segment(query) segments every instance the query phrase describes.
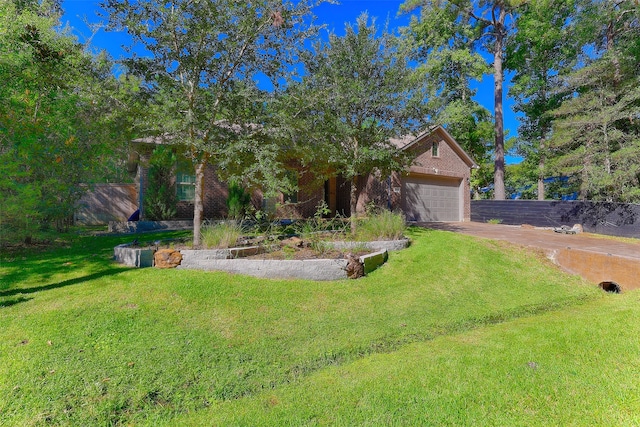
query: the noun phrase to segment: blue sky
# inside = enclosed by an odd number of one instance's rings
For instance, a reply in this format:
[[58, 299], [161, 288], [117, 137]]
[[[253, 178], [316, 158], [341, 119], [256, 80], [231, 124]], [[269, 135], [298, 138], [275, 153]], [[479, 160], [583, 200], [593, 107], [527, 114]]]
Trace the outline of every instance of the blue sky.
[[[409, 17], [405, 15], [398, 17], [397, 13], [404, 0], [341, 0], [339, 4], [323, 4], [316, 9], [317, 23], [326, 24], [328, 29], [339, 35], [344, 33], [344, 22], [354, 22], [363, 11], [367, 11], [371, 17], [377, 17], [378, 24], [384, 24], [388, 18], [391, 29], [409, 24]], [[80, 42], [85, 42], [92, 34], [91, 30], [86, 26], [85, 22], [94, 24], [100, 22], [100, 18], [95, 13], [99, 10], [98, 1], [92, 0], [63, 0], [63, 6], [65, 13], [62, 23], [68, 23], [73, 29], [73, 33], [78, 37]], [[125, 53], [120, 46], [128, 44], [129, 40], [125, 33], [106, 32], [100, 29], [91, 40], [91, 44], [96, 50], [106, 49], [116, 59]], [[494, 108], [493, 93], [493, 76], [486, 76], [483, 80], [476, 85], [478, 90], [476, 99], [492, 113]], [[518, 123], [512, 108], [513, 102], [505, 97], [504, 104], [505, 129], [511, 137], [516, 135]], [[507, 164], [516, 162], [520, 159], [506, 155]], [[505, 95], [508, 89], [505, 87]]]

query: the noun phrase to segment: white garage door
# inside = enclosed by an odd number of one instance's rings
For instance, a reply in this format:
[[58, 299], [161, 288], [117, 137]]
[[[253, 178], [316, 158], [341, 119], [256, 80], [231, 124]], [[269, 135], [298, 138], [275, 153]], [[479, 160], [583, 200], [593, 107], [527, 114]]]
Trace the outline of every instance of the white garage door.
[[410, 176], [403, 178], [402, 195], [402, 204], [407, 220], [418, 221], [461, 221], [461, 193], [460, 188], [461, 180], [431, 177]]

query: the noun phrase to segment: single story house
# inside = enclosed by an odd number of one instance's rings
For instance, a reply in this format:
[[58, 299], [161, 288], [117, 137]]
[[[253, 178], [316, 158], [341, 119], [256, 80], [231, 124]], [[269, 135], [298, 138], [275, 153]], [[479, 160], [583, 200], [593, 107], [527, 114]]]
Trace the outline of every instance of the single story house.
[[[363, 187], [357, 205], [358, 212], [363, 212], [371, 203], [394, 210], [402, 209], [408, 221], [470, 221], [470, 169], [478, 168], [474, 161], [442, 126], [436, 126], [419, 135], [390, 141], [396, 146], [411, 153], [412, 162], [403, 173], [394, 173], [389, 177], [380, 177], [373, 173], [358, 180]], [[312, 187], [307, 185], [313, 178], [303, 170], [298, 172], [298, 182], [300, 189], [296, 194], [282, 194], [275, 198], [265, 198], [259, 190], [253, 192], [251, 202], [255, 208], [270, 212], [281, 218], [301, 218], [313, 216], [319, 203], [324, 200], [333, 215], [350, 216], [350, 182], [338, 176], [327, 180], [323, 185]], [[203, 205], [205, 218], [215, 219], [227, 217], [228, 185], [218, 179], [214, 165], [209, 165], [205, 172]], [[177, 194], [177, 219], [192, 219], [195, 177], [193, 171], [177, 166], [175, 173], [175, 183]], [[136, 182], [138, 197], [138, 206], [142, 206], [148, 182], [146, 163], [154, 147], [163, 142], [156, 138], [141, 138], [133, 142], [138, 168]]]

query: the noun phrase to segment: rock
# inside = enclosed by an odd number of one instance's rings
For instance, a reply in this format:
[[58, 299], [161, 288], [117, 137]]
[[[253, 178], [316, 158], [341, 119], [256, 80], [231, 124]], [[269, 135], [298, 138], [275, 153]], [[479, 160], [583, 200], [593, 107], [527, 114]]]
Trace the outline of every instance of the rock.
[[293, 237], [289, 238], [282, 241], [282, 245], [290, 247], [295, 248], [300, 248], [304, 246], [304, 241], [298, 237]]
[[155, 267], [160, 268], [174, 268], [181, 264], [182, 259], [182, 255], [179, 251], [172, 249], [161, 249], [156, 251], [154, 255], [154, 263]]
[[346, 255], [348, 262], [346, 269], [347, 277], [351, 279], [356, 279], [364, 276], [364, 265], [359, 261], [358, 257], [354, 256], [354, 255], [350, 253]]
[[572, 230], [576, 233], [581, 233], [585, 230], [583, 230], [583, 226], [580, 224], [574, 224], [572, 228]]

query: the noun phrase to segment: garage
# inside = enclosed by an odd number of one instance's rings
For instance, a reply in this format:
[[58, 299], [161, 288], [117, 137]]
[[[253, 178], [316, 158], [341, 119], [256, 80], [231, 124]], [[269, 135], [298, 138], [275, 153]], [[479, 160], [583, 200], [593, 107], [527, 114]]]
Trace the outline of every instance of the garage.
[[462, 198], [461, 185], [462, 179], [427, 176], [411, 175], [402, 179], [402, 206], [408, 221], [462, 221], [461, 199]]

